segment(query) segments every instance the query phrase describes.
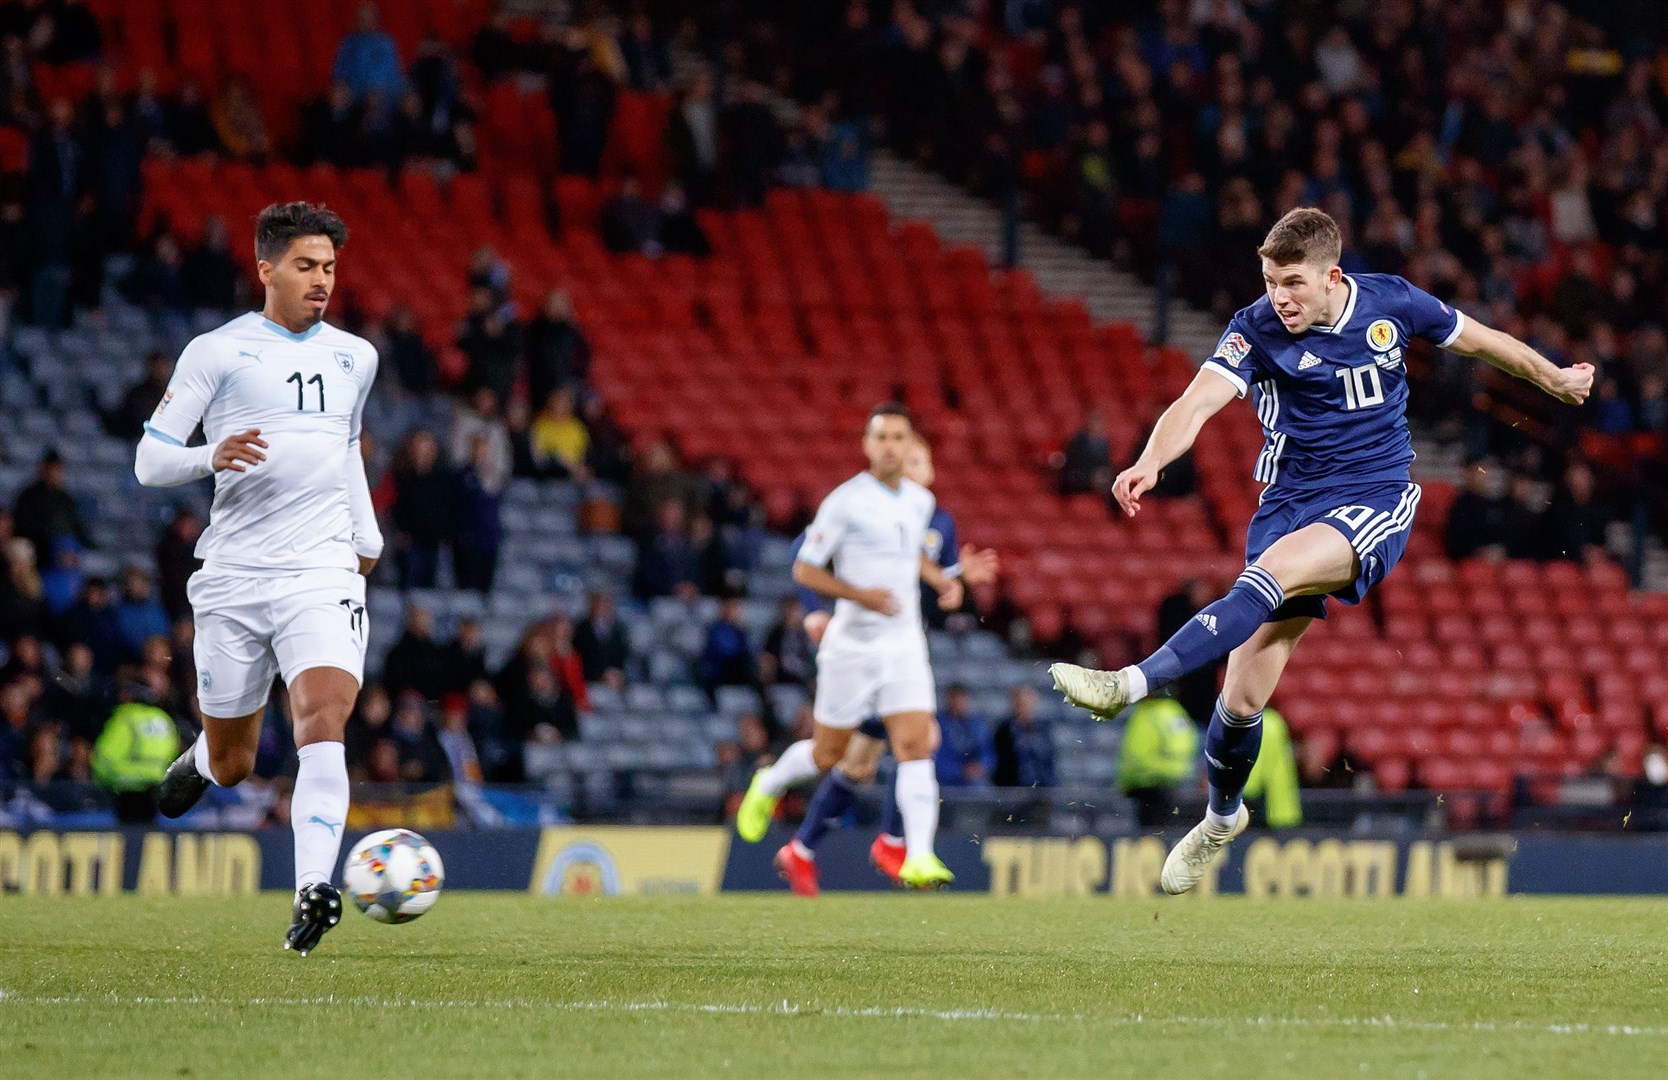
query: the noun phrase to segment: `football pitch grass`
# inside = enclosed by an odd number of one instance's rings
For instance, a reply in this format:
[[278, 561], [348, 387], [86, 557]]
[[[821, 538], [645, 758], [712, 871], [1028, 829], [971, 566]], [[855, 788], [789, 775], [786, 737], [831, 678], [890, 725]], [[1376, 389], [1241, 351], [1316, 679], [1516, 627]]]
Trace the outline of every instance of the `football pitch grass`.
[[418, 1077], [1016, 1077], [1659, 1077], [1668, 1072], [1668, 1010], [1661, 901], [1524, 898], [1460, 901], [1028, 900], [947, 894], [831, 896], [810, 903], [784, 896], [577, 900], [452, 892], [417, 923], [389, 928], [350, 912], [309, 959], [279, 949], [289, 898], [0, 898], [0, 1077]]

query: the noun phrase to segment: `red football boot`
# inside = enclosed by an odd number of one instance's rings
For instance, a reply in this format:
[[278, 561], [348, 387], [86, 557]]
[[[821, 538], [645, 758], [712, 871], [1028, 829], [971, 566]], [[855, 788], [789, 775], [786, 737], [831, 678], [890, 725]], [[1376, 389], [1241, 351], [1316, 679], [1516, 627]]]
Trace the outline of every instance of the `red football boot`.
[[813, 898], [819, 895], [818, 871], [813, 857], [803, 849], [796, 839], [779, 849], [772, 862], [780, 874], [787, 881], [794, 895]]
[[906, 847], [902, 841], [882, 834], [877, 836], [870, 849], [871, 862], [877, 871], [886, 877], [895, 885], [900, 885], [900, 871], [906, 856]]

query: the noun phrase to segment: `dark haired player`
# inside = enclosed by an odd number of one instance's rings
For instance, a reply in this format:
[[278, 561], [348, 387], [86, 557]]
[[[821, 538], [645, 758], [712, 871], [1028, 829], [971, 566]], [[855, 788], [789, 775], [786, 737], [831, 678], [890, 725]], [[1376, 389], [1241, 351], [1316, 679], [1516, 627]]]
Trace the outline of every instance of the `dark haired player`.
[[936, 692], [921, 615], [919, 582], [925, 582], [942, 596], [961, 587], [924, 553], [925, 537], [936, 503], [928, 489], [905, 476], [906, 457], [917, 440], [909, 413], [902, 405], [887, 403], [874, 408], [865, 427], [862, 445], [869, 467], [835, 489], [822, 502], [794, 564], [794, 582], [836, 602], [818, 650], [813, 738], [791, 744], [776, 762], [755, 775], [736, 815], [737, 833], [749, 843], [763, 839], [783, 791], [834, 767], [842, 758], [856, 728], [870, 715], [882, 718], [897, 762], [896, 798], [903, 821], [906, 852], [897, 878], [906, 888], [938, 888], [954, 878], [934, 851], [940, 799], [934, 766]]
[[1586, 400], [1595, 374], [1589, 364], [1560, 368], [1517, 339], [1469, 319], [1398, 276], [1341, 272], [1341, 237], [1333, 219], [1317, 209], [1299, 208], [1277, 222], [1259, 249], [1266, 295], [1234, 316], [1216, 351], [1183, 395], [1164, 412], [1139, 460], [1114, 480], [1113, 495], [1130, 516], [1166, 466], [1188, 451], [1205, 421], [1237, 397], [1252, 391], [1266, 439], [1253, 476], [1266, 485], [1246, 539], [1246, 567], [1227, 596], [1208, 606], [1147, 659], [1116, 671], [1098, 671], [1061, 663], [1050, 668], [1057, 688], [1073, 703], [1106, 718], [1158, 688], [1227, 655], [1227, 676], [1204, 742], [1210, 798], [1206, 818], [1171, 849], [1160, 882], [1169, 894], [1191, 890], [1249, 820], [1240, 796], [1260, 749], [1262, 713], [1298, 641], [1315, 617], [1324, 617], [1326, 596], [1353, 605], [1389, 573], [1404, 553], [1420, 494], [1409, 473], [1414, 454], [1405, 416], [1408, 395], [1404, 352], [1414, 338], [1479, 358], [1571, 405]]
[[[234, 786], [250, 774], [256, 759], [264, 709], [276, 673], [288, 684], [299, 766], [291, 806], [297, 892], [285, 947], [306, 955], [342, 916], [341, 895], [330, 879], [339, 851], [350, 798], [342, 737], [362, 679], [366, 639], [365, 578], [383, 549], [360, 452], [361, 414], [378, 366], [373, 345], [324, 322], [347, 229], [339, 217], [324, 207], [300, 202], [269, 206], [256, 219], [255, 256], [266, 296], [263, 312], [246, 314], [189, 342], [137, 448], [135, 474], [147, 486], [172, 486], [214, 475], [211, 519], [195, 550], [205, 565], [189, 579], [203, 733], [169, 769], [158, 793], [159, 809], [170, 818], [186, 813], [212, 784]], [[200, 423], [207, 444], [187, 445]]]

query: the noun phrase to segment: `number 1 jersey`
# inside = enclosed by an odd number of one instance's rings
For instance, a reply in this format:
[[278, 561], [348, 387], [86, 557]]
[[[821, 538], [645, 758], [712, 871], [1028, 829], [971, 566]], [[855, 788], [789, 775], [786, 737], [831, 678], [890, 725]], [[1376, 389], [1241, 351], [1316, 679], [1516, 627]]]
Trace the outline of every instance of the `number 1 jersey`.
[[149, 435], [183, 446], [200, 421], [208, 444], [256, 428], [267, 443], [266, 460], [241, 472], [225, 470], [214, 473], [215, 489], [209, 524], [196, 547], [196, 555], [217, 571], [258, 575], [319, 568], [358, 568], [349, 493], [349, 469], [363, 470], [359, 445], [363, 407], [377, 369], [377, 352], [370, 342], [322, 322], [301, 334], [294, 333], [253, 312], [192, 340], [182, 352], [166, 393], [145, 428]]
[[1464, 326], [1463, 315], [1396, 275], [1343, 275], [1348, 294], [1337, 323], [1293, 334], [1284, 328], [1266, 295], [1234, 316], [1217, 349], [1203, 366], [1231, 382], [1242, 396], [1251, 391], [1266, 439], [1253, 478], [1281, 491], [1329, 488], [1390, 481], [1408, 482], [1414, 453], [1406, 421], [1407, 385], [1404, 353], [1412, 339], [1419, 338], [1444, 348], [1457, 338]]

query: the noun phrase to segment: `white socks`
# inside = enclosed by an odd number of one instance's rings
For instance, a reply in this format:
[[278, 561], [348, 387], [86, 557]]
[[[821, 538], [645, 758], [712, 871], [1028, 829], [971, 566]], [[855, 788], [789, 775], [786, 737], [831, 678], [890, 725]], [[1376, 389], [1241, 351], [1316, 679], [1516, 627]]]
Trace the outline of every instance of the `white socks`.
[[939, 814], [939, 789], [934, 762], [930, 759], [899, 762], [896, 772], [896, 800], [903, 820], [907, 859], [933, 856], [935, 837]]
[[775, 763], [764, 770], [760, 780], [761, 790], [774, 797], [779, 797], [792, 786], [818, 775], [820, 771], [816, 767], [813, 757], [811, 740], [800, 740], [786, 748]]
[[1133, 703], [1144, 699], [1149, 693], [1149, 685], [1145, 673], [1138, 667], [1134, 665], [1121, 668], [1120, 672], [1125, 678], [1128, 689], [1128, 702]]
[[299, 766], [292, 798], [291, 811], [297, 891], [311, 884], [331, 881], [342, 840], [349, 800], [349, 784], [343, 744], [339, 742], [319, 742], [298, 748]]
[[212, 773], [210, 763], [210, 756], [206, 730], [199, 734], [194, 744], [194, 763], [197, 773], [217, 786], [221, 786]]

